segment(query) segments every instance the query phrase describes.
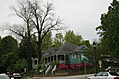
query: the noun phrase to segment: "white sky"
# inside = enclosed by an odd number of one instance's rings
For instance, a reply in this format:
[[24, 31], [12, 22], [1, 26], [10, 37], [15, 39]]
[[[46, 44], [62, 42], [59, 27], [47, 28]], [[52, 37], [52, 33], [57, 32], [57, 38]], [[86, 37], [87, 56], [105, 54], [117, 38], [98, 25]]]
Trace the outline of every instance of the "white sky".
[[[108, 7], [112, 1], [113, 0], [42, 0], [44, 1], [48, 1], [53, 2], [55, 8], [55, 12], [62, 20], [63, 18], [63, 22], [67, 25], [68, 29], [64, 31], [73, 30], [75, 34], [78, 34], [82, 36], [84, 40], [88, 40], [93, 41], [93, 39], [97, 39], [99, 38], [97, 34], [96, 33], [95, 28], [100, 25], [100, 18], [102, 13], [106, 13], [108, 11]], [[18, 21], [17, 17], [11, 15], [12, 12], [9, 7], [12, 5], [16, 5], [17, 4], [16, 2], [18, 1], [14, 0], [0, 0], [0, 24], [5, 22], [9, 22], [10, 24], [19, 23], [19, 19]], [[7, 31], [1, 31], [0, 34], [0, 36], [3, 36], [8, 35]]]

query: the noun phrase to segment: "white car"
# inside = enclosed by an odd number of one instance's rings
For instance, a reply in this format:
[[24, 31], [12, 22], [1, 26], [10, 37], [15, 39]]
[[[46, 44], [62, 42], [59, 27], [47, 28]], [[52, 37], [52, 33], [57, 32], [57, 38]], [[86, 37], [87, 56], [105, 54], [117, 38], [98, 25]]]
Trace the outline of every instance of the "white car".
[[110, 72], [102, 71], [104, 72], [100, 72], [96, 74], [93, 76], [86, 78], [89, 79], [119, 79], [119, 74], [118, 74], [115, 72]]
[[13, 77], [16, 78], [20, 78], [18, 79], [23, 78], [21, 77], [23, 76], [18, 73], [13, 73]]
[[5, 74], [0, 74], [0, 79], [11, 79]]

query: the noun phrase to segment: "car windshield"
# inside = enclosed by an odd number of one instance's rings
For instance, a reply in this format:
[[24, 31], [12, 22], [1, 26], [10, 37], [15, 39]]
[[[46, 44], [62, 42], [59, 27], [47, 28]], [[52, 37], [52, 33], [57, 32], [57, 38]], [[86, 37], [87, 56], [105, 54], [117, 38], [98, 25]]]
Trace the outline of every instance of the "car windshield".
[[119, 74], [118, 74], [115, 72], [108, 72], [113, 76], [119, 76]]

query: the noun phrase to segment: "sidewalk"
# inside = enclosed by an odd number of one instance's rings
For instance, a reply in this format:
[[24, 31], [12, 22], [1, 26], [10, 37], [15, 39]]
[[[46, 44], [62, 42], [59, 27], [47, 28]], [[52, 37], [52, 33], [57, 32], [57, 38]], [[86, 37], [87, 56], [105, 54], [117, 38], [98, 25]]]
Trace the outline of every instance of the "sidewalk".
[[56, 78], [54, 77], [35, 77], [31, 78], [26, 78], [29, 79], [47, 79]]
[[70, 78], [73, 79], [80, 79], [78, 78], [82, 79], [85, 79], [90, 76], [95, 75], [93, 74], [86, 74], [86, 78], [85, 75], [81, 75], [69, 76], [56, 77], [39, 77], [27, 78], [30, 79], [66, 79], [64, 78], [68, 79]]
[[28, 78], [31, 79], [49, 79], [54, 77], [34, 77], [32, 78]]

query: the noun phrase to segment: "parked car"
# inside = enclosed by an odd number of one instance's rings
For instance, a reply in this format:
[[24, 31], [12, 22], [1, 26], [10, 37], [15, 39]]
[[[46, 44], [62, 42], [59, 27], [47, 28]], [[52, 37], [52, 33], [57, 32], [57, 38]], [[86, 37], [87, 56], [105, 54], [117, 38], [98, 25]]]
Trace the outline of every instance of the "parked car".
[[23, 76], [18, 73], [13, 73], [12, 77], [15, 79], [21, 79], [22, 77]]
[[110, 66], [104, 70], [108, 71], [112, 71], [119, 72], [119, 66]]
[[9, 75], [4, 74], [0, 74], [0, 79], [11, 79], [7, 76]]
[[89, 79], [119, 79], [119, 74], [118, 74], [115, 72], [110, 72], [102, 71], [104, 72], [100, 72], [96, 74], [93, 76], [86, 78]]

